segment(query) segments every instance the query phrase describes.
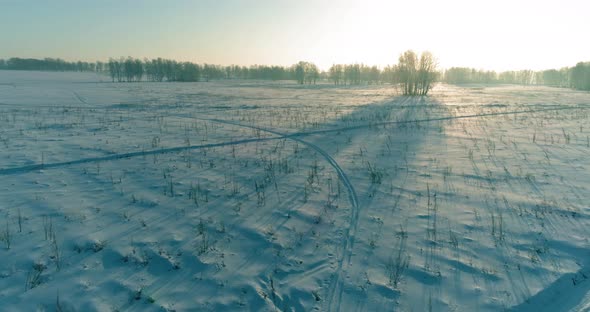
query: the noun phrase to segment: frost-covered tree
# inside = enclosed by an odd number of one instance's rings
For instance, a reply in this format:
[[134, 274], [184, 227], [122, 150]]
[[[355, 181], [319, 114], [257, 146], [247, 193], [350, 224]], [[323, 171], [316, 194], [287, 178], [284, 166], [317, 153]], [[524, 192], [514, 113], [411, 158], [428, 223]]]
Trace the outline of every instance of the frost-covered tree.
[[418, 81], [417, 86], [419, 95], [425, 95], [429, 92], [433, 85], [437, 77], [438, 73], [436, 69], [437, 65], [436, 61], [432, 53], [426, 51], [421, 54], [417, 76]]
[[409, 50], [400, 55], [397, 68], [399, 73], [400, 81], [402, 86], [403, 94], [408, 95], [417, 95], [417, 71], [418, 57], [414, 51]]
[[438, 74], [436, 70], [437, 65], [434, 56], [429, 52], [424, 52], [419, 56], [413, 50], [409, 50], [400, 55], [397, 69], [404, 96], [405, 95], [426, 95], [430, 90]]

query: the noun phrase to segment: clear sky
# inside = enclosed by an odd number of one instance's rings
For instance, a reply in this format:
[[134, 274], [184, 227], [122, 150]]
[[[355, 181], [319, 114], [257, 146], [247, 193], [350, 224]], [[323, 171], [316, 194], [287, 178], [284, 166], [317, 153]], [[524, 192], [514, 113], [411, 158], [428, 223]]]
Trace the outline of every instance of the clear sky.
[[407, 1], [388, 0], [144, 0], [0, 0], [0, 58], [16, 57], [59, 57], [68, 60], [105, 60], [111, 57], [128, 56], [141, 57], [162, 57], [204, 63], [249, 65], [254, 64], [268, 64], [289, 65], [301, 60], [314, 62], [324, 69], [335, 63], [362, 63], [381, 66], [395, 63], [400, 53], [408, 49], [419, 51], [428, 50], [434, 53], [442, 67], [463, 66], [495, 70], [556, 68], [575, 65], [577, 61], [590, 61], [590, 0], [488, 0], [433, 0]]

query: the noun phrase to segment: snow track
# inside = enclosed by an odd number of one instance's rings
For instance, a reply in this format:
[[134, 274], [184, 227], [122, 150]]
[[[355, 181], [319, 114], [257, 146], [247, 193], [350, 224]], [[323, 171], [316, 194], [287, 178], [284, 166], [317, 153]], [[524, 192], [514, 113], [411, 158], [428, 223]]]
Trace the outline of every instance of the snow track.
[[[360, 207], [356, 191], [343, 169], [333, 157], [319, 146], [301, 138], [312, 135], [336, 133], [374, 127], [392, 125], [425, 123], [441, 121], [509, 115], [527, 114], [551, 111], [574, 110], [582, 110], [590, 108], [586, 106], [564, 106], [538, 109], [522, 110], [453, 116], [447, 116], [419, 119], [405, 118], [401, 120], [380, 122], [344, 127], [340, 127], [321, 130], [287, 133], [252, 125], [248, 125], [237, 122], [212, 118], [195, 118], [204, 121], [231, 125], [258, 130], [275, 135], [275, 137], [263, 138], [254, 138], [201, 145], [181, 146], [144, 151], [115, 154], [99, 157], [90, 157], [70, 161], [42, 164], [35, 164], [11, 168], [0, 169], [0, 175], [22, 174], [33, 171], [65, 167], [74, 165], [108, 161], [144, 156], [178, 152], [188, 150], [193, 150], [244, 144], [281, 139], [289, 139], [307, 146], [314, 150], [324, 158], [336, 172], [347, 190], [351, 209], [350, 221], [344, 230], [341, 248], [342, 253], [338, 258], [336, 271], [327, 290], [326, 311], [340, 311], [346, 275], [351, 264], [354, 245], [360, 212]], [[81, 103], [85, 103], [78, 95], [74, 93]]]
[[[18, 167], [0, 169], [0, 175], [15, 174], [37, 170], [54, 168], [85, 163], [89, 163], [114, 160], [149, 155], [177, 152], [187, 150], [226, 146], [244, 144], [269, 140], [286, 139], [290, 139], [299, 142], [312, 148], [322, 155], [338, 173], [341, 178], [346, 176], [340, 167], [330, 155], [316, 145], [300, 139], [299, 137], [337, 132], [349, 131], [380, 126], [400, 124], [410, 124], [452, 120], [476, 118], [494, 116], [523, 114], [540, 112], [582, 109], [590, 109], [588, 106], [569, 106], [553, 108], [489, 113], [431, 118], [396, 121], [382, 122], [346, 127], [342, 127], [322, 130], [299, 132], [288, 134], [254, 126], [240, 124], [235, 122], [218, 119], [196, 118], [200, 120], [227, 124], [250, 128], [278, 135], [278, 137], [268, 138], [256, 138], [227, 142], [198, 145], [173, 147], [147, 151], [141, 151], [109, 155], [110, 156], [86, 158], [63, 162], [43, 164], [35, 164]], [[349, 193], [351, 204], [354, 202], [358, 205], [356, 194]], [[347, 179], [343, 179], [343, 182], [347, 188], [352, 187]]]
[[290, 139], [305, 145], [313, 149], [325, 158], [336, 171], [341, 180], [348, 191], [349, 195], [349, 200], [353, 208], [358, 208], [358, 199], [355, 191], [347, 176], [337, 162], [325, 151], [316, 145], [298, 138], [298, 136], [310, 135], [314, 133], [303, 133], [290, 135], [273, 130], [255, 126], [241, 124], [236, 122], [217, 119], [196, 118], [200, 120], [221, 123], [243, 127], [249, 128], [273, 134], [279, 136], [273, 139]]
[[76, 92], [73, 92], [74, 95], [78, 101], [84, 104], [88, 104], [85, 98], [81, 96]]
[[347, 272], [346, 268], [351, 264], [352, 249], [354, 244], [360, 209], [358, 201], [358, 197], [354, 187], [346, 174], [336, 160], [320, 147], [312, 143], [303, 140], [297, 137], [301, 135], [308, 135], [313, 133], [305, 133], [290, 135], [273, 130], [250, 125], [245, 125], [240, 123], [218, 119], [203, 119], [199, 118], [199, 120], [228, 124], [257, 130], [277, 135], [281, 138], [285, 138], [290, 139], [310, 147], [324, 157], [327, 162], [332, 166], [337, 173], [340, 179], [346, 188], [349, 195], [349, 200], [352, 208], [350, 221], [345, 230], [342, 249], [343, 251], [341, 256], [338, 260], [338, 265], [335, 277], [331, 283], [329, 290], [327, 311], [335, 310], [339, 312], [340, 308], [341, 299], [343, 288], [343, 275]]
[[[590, 94], [566, 89], [508, 86], [466, 88], [440, 85], [427, 97], [405, 97], [389, 86], [333, 87], [327, 84], [309, 88], [287, 83], [225, 81], [205, 83], [79, 83], [78, 76], [57, 75], [49, 81], [44, 75], [6, 72], [4, 83], [24, 74], [16, 89], [0, 83], [0, 156], [0, 215], [0, 310], [52, 309], [56, 304], [56, 289], [71, 296], [59, 298], [64, 310], [124, 310], [383, 311], [590, 311], [589, 221], [590, 168]], [[38, 272], [39, 283], [26, 281]]]
[[208, 148], [220, 147], [243, 144], [280, 139], [282, 137], [274, 137], [272, 138], [259, 138], [239, 140], [230, 142], [213, 143], [209, 144], [185, 146], [157, 149], [155, 150], [131, 152], [127, 153], [116, 154], [100, 157], [92, 157], [69, 161], [44, 164], [36, 164], [18, 167], [0, 169], [0, 175], [19, 174], [37, 170], [57, 168], [81, 164], [101, 162], [122, 159], [144, 156], [161, 154], [178, 152], [188, 150], [194, 150]]
[[507, 115], [518, 115], [554, 111], [590, 109], [590, 106], [566, 106], [564, 107], [559, 107], [540, 109], [511, 111], [464, 115], [439, 117], [434, 118], [414, 119], [395, 121], [391, 121], [379, 122], [354, 126], [336, 128], [295, 133], [285, 136], [290, 137], [306, 136], [309, 135], [356, 130], [373, 127], [390, 125], [413, 124], [433, 122], [453, 120], [489, 117]]

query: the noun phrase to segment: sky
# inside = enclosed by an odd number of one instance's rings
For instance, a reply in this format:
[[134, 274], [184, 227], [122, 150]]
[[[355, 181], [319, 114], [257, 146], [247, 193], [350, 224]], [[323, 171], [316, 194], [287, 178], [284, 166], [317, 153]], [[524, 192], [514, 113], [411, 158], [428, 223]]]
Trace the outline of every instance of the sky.
[[201, 63], [250, 65], [254, 64], [289, 65], [301, 60], [313, 62], [325, 69], [336, 63], [360, 63], [382, 66], [396, 63], [401, 52], [410, 49], [418, 52], [428, 50], [434, 54], [442, 68], [459, 66], [493, 70], [530, 69], [536, 70], [572, 66], [581, 61], [590, 61], [590, 0], [488, 0], [433, 0], [407, 1], [388, 0], [155, 0], [0, 0], [0, 58], [19, 57], [57, 57], [69, 60], [106, 60], [110, 57], [131, 56], [141, 58], [161, 57]]

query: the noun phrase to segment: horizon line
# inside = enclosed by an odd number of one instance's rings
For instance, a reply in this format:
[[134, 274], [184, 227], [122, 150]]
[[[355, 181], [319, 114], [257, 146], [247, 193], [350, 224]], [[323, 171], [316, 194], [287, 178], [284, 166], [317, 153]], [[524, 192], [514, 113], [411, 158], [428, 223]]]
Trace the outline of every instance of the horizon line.
[[[31, 57], [9, 56], [11, 57], [2, 56], [0, 60], [8, 60], [13, 58], [24, 59], [44, 60], [46, 59], [61, 60], [72, 63], [78, 62], [95, 63], [99, 62], [104, 63], [108, 63], [110, 59], [119, 60], [122, 58], [127, 58], [138, 59], [143, 61], [156, 59], [171, 60], [178, 62], [187, 62], [195, 64], [203, 64], [226, 67], [231, 66], [249, 67], [256, 66], [277, 66], [287, 68], [295, 65], [300, 62], [308, 62], [314, 64], [319, 67], [322, 72], [329, 72], [330, 67], [326, 68], [318, 65], [314, 62], [309, 60], [300, 60], [292, 64], [287, 65], [275, 64], [264, 64], [260, 63], [242, 64], [235, 63], [227, 64], [218, 64], [206, 62], [197, 62], [193, 60], [181, 60], [172, 58], [160, 57], [138, 57], [128, 56], [110, 57], [106, 60], [97, 59], [91, 60], [77, 59], [57, 57]], [[524, 68], [499, 70], [480, 67], [462, 66], [447, 66], [441, 67], [437, 66], [437, 71], [444, 71], [453, 68], [463, 68], [474, 69], [480, 71], [502, 73], [500, 72], [522, 71], [531, 70], [535, 72], [550, 70], [560, 70], [574, 67], [576, 64], [590, 62], [590, 61], [579, 61], [572, 65], [559, 67], [538, 69]], [[376, 66], [381, 70], [387, 67], [396, 65], [398, 63], [382, 64], [373, 64], [361, 62], [335, 62], [331, 65], [364, 65], [370, 67]]]

